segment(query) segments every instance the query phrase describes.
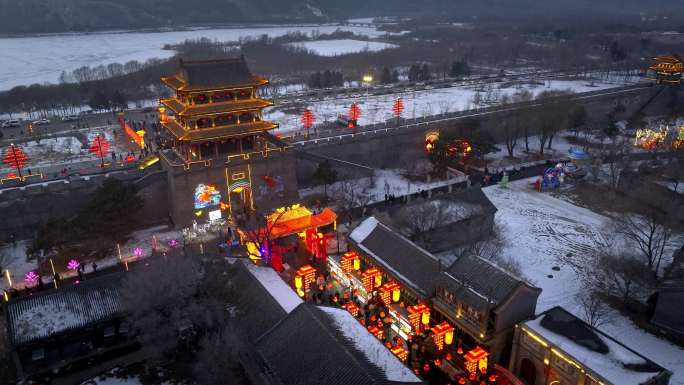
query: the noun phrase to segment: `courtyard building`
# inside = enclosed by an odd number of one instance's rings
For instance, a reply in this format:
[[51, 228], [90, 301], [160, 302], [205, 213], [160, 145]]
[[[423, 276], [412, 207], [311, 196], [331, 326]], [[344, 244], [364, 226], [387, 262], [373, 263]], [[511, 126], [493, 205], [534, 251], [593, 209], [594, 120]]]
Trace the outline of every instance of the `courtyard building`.
[[553, 384], [584, 385], [667, 385], [672, 373], [657, 364], [651, 360], [608, 335], [591, 326], [561, 307], [554, 307], [541, 314], [534, 319], [520, 324], [516, 326], [510, 369], [528, 385], [549, 385]]

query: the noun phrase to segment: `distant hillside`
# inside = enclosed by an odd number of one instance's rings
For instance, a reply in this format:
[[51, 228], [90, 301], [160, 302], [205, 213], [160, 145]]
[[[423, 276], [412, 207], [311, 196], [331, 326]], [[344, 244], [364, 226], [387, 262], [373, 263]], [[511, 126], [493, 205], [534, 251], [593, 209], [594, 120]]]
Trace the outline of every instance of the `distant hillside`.
[[504, 19], [539, 18], [540, 22], [549, 22], [551, 18], [600, 18], [617, 22], [638, 22], [642, 15], [668, 15], [684, 25], [680, 0], [444, 0], [0, 0], [0, 34], [23, 33], [36, 33], [122, 29], [153, 28], [183, 25], [267, 22], [279, 23], [327, 21], [354, 17], [382, 15], [449, 17], [487, 21], [499, 21]]

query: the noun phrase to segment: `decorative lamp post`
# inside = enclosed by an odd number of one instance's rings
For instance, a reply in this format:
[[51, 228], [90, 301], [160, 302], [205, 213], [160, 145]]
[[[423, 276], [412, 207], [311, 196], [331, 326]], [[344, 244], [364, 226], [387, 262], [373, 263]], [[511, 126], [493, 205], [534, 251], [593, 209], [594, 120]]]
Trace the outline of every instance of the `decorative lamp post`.
[[8, 149], [5, 152], [3, 159], [3, 163], [17, 170], [20, 179], [22, 178], [21, 169], [25, 167], [29, 159], [29, 158], [22, 149], [21, 147], [16, 145], [12, 143]]
[[369, 88], [373, 80], [373, 79], [372, 75], [368, 74], [367, 74], [362, 77], [363, 84], [364, 83], [366, 86], [366, 95], [370, 94], [369, 93]]

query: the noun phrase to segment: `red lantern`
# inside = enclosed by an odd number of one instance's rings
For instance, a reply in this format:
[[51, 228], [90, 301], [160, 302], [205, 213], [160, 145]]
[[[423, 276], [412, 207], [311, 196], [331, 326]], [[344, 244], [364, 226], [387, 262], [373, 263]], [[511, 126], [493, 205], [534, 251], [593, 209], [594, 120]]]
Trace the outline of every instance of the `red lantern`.
[[98, 134], [93, 140], [90, 147], [90, 152], [98, 156], [101, 160], [101, 166], [104, 167], [104, 158], [109, 151], [110, 145], [104, 137]]
[[19, 146], [11, 144], [9, 148], [5, 151], [3, 162], [7, 165], [17, 170], [21, 179], [21, 169], [25, 166], [29, 159], [29, 158]]

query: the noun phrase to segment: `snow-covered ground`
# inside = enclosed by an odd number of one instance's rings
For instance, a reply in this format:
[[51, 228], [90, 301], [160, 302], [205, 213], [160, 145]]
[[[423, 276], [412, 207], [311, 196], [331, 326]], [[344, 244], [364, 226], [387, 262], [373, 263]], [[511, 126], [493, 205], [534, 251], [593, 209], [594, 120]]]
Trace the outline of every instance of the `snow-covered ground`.
[[[403, 177], [402, 170], [377, 169], [374, 172], [374, 183], [371, 185], [369, 178], [364, 178], [351, 181], [340, 181], [328, 186], [328, 194], [334, 196], [339, 192], [344, 190], [344, 183], [351, 183], [356, 190], [357, 194], [363, 193], [368, 196], [368, 203], [378, 202], [385, 199], [385, 194], [392, 194], [396, 196], [400, 196], [417, 193], [421, 191], [440, 187], [465, 181], [466, 177], [463, 175], [453, 176], [449, 179], [424, 182], [412, 181]], [[324, 186], [316, 186], [312, 188], [299, 189], [299, 195], [303, 198], [307, 196], [324, 194]]]
[[335, 56], [359, 52], [366, 51], [374, 52], [396, 47], [396, 45], [387, 43], [346, 39], [341, 39], [337, 40], [326, 40], [289, 43], [294, 46], [303, 48], [316, 54], [322, 56]]
[[[585, 80], [548, 80], [545, 85], [529, 84], [500, 88], [484, 89], [480, 86], [462, 86], [409, 92], [398, 94], [371, 96], [360, 95], [356, 98], [334, 99], [312, 102], [308, 105], [316, 117], [316, 123], [335, 121], [339, 114], [346, 115], [352, 102], [356, 102], [361, 110], [361, 117], [358, 124], [365, 125], [383, 122], [394, 117], [392, 108], [398, 96], [402, 97], [405, 108], [403, 118], [415, 118], [460, 111], [476, 107], [473, 102], [474, 97], [478, 93], [483, 100], [490, 99], [488, 103], [479, 107], [496, 105], [503, 95], [512, 95], [524, 89], [528, 90], [535, 95], [547, 90], [571, 90], [577, 93], [613, 88], [622, 85], [613, 83], [592, 82]], [[289, 107], [277, 106], [265, 110], [263, 118], [279, 123], [280, 127], [273, 132], [276, 134], [284, 134], [301, 129], [301, 114], [304, 108], [293, 109]]]
[[[98, 134], [103, 136], [111, 146], [107, 155], [107, 159], [112, 150], [118, 154], [125, 153], [133, 149], [127, 145], [128, 141], [118, 125], [106, 126], [80, 129], [79, 132], [87, 137], [87, 142], [83, 144], [83, 139], [72, 135], [67, 134], [54, 138], [42, 139], [17, 144], [19, 145], [29, 158], [26, 168], [31, 168], [35, 171], [39, 171], [38, 169], [46, 166], [65, 165], [77, 162], [90, 161], [99, 161], [99, 157], [89, 151], [90, 146], [93, 140]], [[0, 168], [0, 174], [4, 174], [8, 172], [13, 172], [13, 169], [3, 164]], [[114, 130], [118, 131], [117, 139], [114, 136]]]
[[[491, 186], [484, 189], [485, 193], [498, 209], [496, 220], [506, 238], [505, 256], [519, 262], [523, 273], [533, 284], [543, 289], [537, 305], [537, 314], [557, 305], [562, 306], [574, 314], [581, 314], [575, 297], [582, 285], [575, 272], [568, 266], [564, 265], [559, 259], [569, 253], [580, 255], [592, 252], [597, 244], [605, 244], [610, 234], [604, 233], [605, 227], [612, 219], [544, 193], [539, 193], [530, 188], [534, 178], [511, 182], [507, 188]], [[684, 349], [646, 333], [626, 318], [617, 314], [615, 321], [599, 329], [614, 337], [653, 360], [662, 366], [675, 372], [670, 384], [684, 385]], [[668, 250], [665, 255], [671, 255], [673, 250]], [[560, 268], [557, 272], [554, 267]]]
[[165, 44], [177, 44], [189, 39], [206, 38], [219, 41], [237, 41], [241, 39], [263, 35], [277, 37], [294, 32], [301, 32], [310, 35], [314, 32], [329, 34], [337, 30], [348, 31], [371, 37], [378, 37], [387, 34], [371, 25], [363, 26], [328, 25], [274, 26], [202, 29], [198, 28], [177, 31], [155, 32], [117, 32], [62, 34], [39, 36], [0, 38], [0, 90], [8, 89], [16, 86], [47, 82], [56, 83], [62, 71], [69, 73], [78, 67], [105, 65], [116, 62], [123, 63], [133, 60], [143, 62], [152, 58], [166, 58], [172, 56], [175, 52], [162, 49]]

